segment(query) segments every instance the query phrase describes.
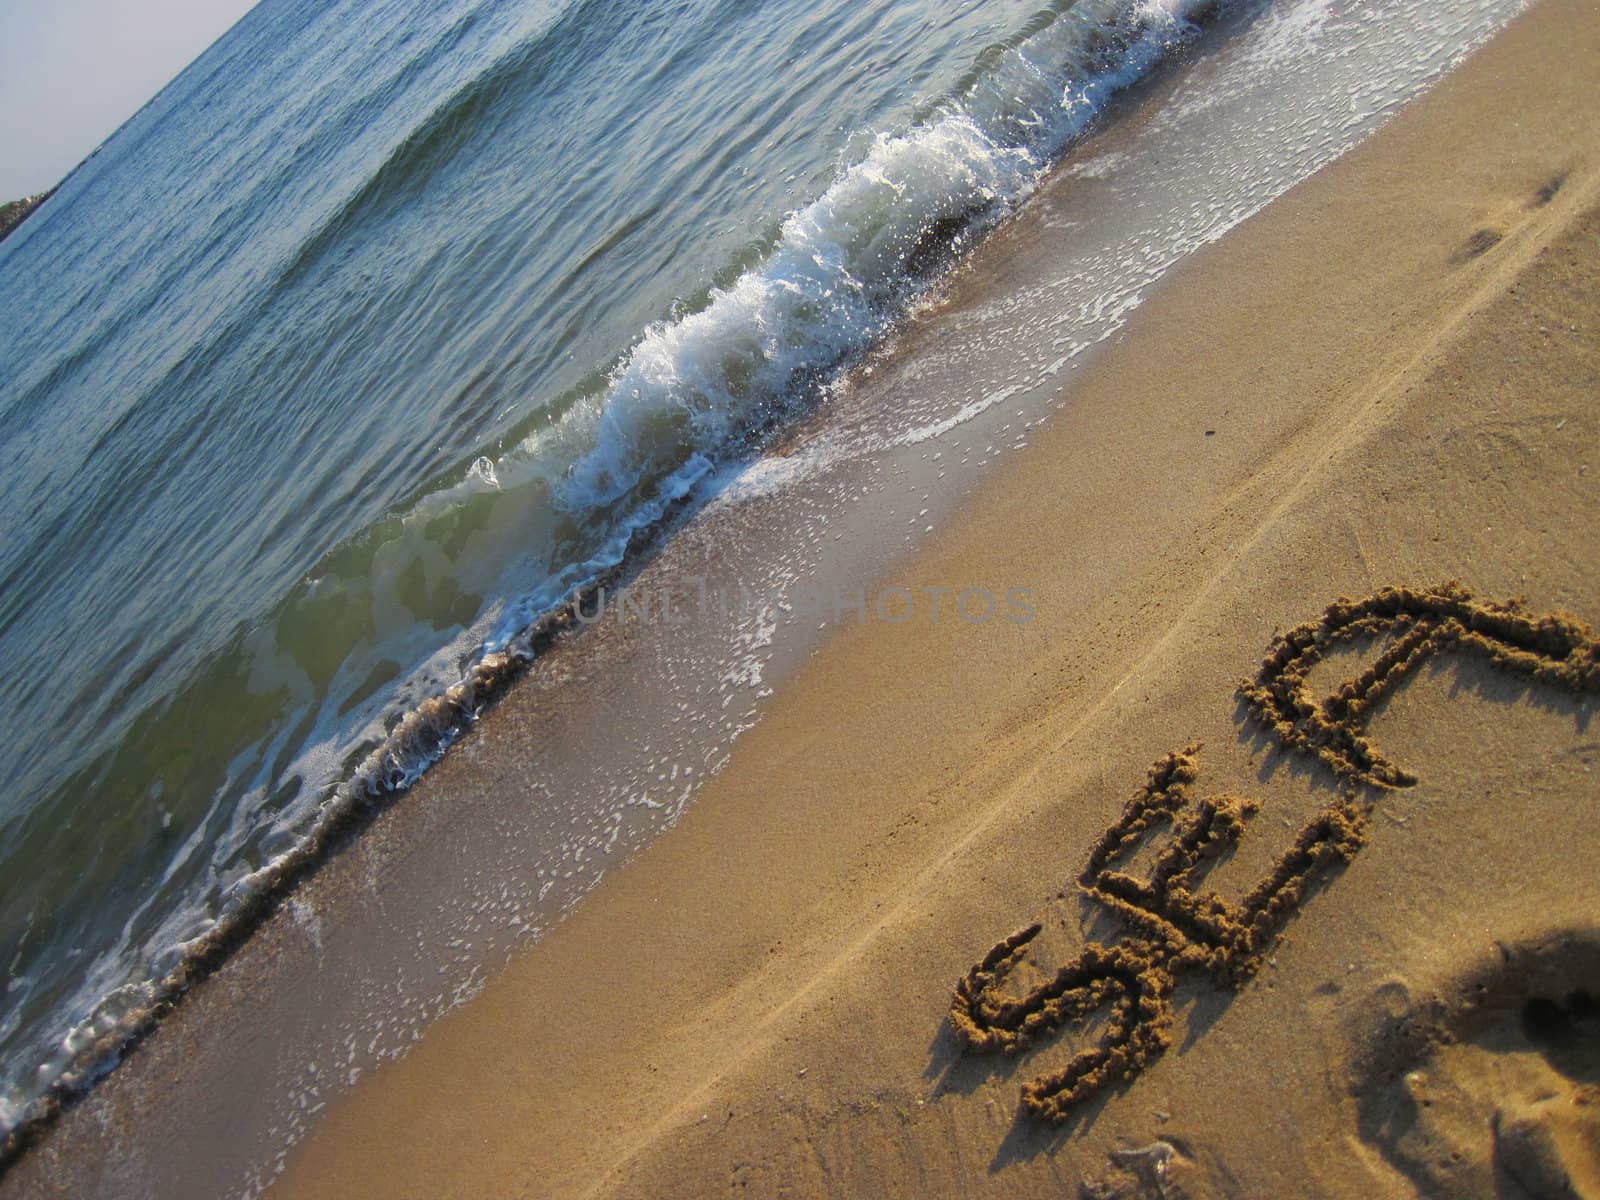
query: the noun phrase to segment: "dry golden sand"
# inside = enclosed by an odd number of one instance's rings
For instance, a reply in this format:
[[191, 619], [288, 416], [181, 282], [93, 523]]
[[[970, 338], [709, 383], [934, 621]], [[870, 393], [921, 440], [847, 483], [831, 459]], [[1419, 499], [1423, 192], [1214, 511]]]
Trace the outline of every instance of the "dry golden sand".
[[[1030, 625], [871, 625], [842, 632], [805, 668], [677, 827], [398, 1062], [366, 1078], [295, 1155], [274, 1196], [614, 1196], [1599, 1196], [1600, 782], [1594, 703], [1446, 648], [1365, 715], [1365, 736], [1416, 784], [1365, 792], [1364, 845], [1311, 880], [1254, 975], [1233, 991], [1204, 971], [1183, 974], [1171, 996], [1171, 1046], [1049, 1125], [1018, 1116], [1023, 1082], [1061, 1069], [1102, 1030], [1065, 1025], [1013, 1057], [971, 1054], [947, 1021], [953, 986], [998, 938], [1033, 921], [1042, 928], [1004, 986], [1021, 996], [1099, 939], [1114, 943], [1127, 929], [1075, 886], [1093, 848], [1162, 757], [1197, 742], [1195, 796], [1242, 796], [1256, 808], [1203, 885], [1242, 898], [1347, 783], [1315, 756], [1284, 749], [1235, 693], [1282, 630], [1317, 617], [1335, 597], [1458, 579], [1480, 597], [1600, 622], [1600, 15], [1592, 0], [1545, 0], [1378, 135], [1197, 257], [1141, 311], [1045, 430], [896, 580], [912, 584], [1003, 579], [1032, 587], [1038, 618]], [[1307, 676], [1319, 696], [1369, 665], [1382, 642], [1341, 647]], [[1025, 220], [982, 251], [1027, 253]], [[1141, 849], [1119, 865], [1133, 877], [1153, 863]]]

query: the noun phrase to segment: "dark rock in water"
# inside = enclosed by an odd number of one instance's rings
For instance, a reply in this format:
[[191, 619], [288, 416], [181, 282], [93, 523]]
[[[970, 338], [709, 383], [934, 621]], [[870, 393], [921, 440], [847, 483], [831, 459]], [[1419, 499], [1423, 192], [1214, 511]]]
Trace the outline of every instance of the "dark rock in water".
[[15, 229], [41, 204], [57, 189], [52, 188], [44, 192], [0, 205], [0, 240], [4, 240]]
[[948, 267], [959, 253], [964, 234], [985, 211], [985, 205], [975, 205], [957, 214], [939, 217], [921, 231], [917, 242], [907, 256], [903, 269], [911, 278], [921, 280], [930, 277]]

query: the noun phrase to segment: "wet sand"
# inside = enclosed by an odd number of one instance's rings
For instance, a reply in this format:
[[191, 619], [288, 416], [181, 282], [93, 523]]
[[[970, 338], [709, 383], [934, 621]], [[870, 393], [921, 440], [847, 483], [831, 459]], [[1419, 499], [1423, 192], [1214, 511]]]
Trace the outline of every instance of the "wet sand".
[[[1600, 14], [1581, 0], [1545, 0], [1381, 132], [1186, 264], [1076, 385], [1066, 407], [894, 577], [915, 587], [985, 579], [1029, 588], [1031, 622], [869, 621], [833, 636], [781, 691], [683, 819], [465, 1005], [330, 1109], [270, 1194], [287, 1196], [1122, 1195], [1596, 1195], [1600, 969], [1595, 700], [1493, 659], [1444, 646], [1361, 716], [1369, 744], [1416, 782], [1349, 772], [1275, 732], [1239, 695], [1283, 630], [1317, 619], [1333, 599], [1458, 580], [1483, 602], [1522, 596], [1532, 617], [1563, 611], [1600, 629], [1600, 413]], [[1259, 969], [1242, 980], [1206, 964], [1172, 971], [1170, 1042], [1043, 1124], [1018, 1109], [1025, 1085], [1065, 1069], [1106, 1030], [1098, 1018], [1043, 1030], [1016, 1056], [976, 1054], [949, 1020], [952, 989], [1000, 937], [1038, 921], [1027, 957], [977, 1005], [989, 1027], [1010, 1019], [996, 996], [1021, 999], [1095, 944], [1126, 945], [1139, 925], [1078, 885], [1091, 851], [1168, 754], [1198, 745], [1185, 814], [1224, 794], [1255, 808], [1197, 885], [1239, 905], [1316, 816], [1342, 800], [1360, 813], [1362, 837], [1323, 859], [1260, 943]], [[1314, 696], [1359, 676], [1402, 627], [1339, 646], [1307, 676]], [[1167, 835], [1160, 827], [1122, 868], [1146, 877]]]

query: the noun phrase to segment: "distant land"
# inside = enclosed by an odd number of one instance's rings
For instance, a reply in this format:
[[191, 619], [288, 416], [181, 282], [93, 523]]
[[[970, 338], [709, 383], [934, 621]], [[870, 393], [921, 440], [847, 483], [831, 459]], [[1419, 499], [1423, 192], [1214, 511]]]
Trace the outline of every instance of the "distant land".
[[46, 191], [14, 201], [0, 204], [0, 242], [11, 233], [41, 204], [58, 189], [52, 188]]

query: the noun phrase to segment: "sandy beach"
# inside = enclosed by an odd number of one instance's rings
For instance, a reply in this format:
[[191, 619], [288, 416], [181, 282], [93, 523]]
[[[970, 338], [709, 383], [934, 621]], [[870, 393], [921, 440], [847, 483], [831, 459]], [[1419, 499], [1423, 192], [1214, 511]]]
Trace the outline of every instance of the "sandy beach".
[[[1595, 1197], [1600, 1195], [1600, 908], [1596, 893], [1600, 592], [1600, 10], [1586, 0], [1541, 0], [1375, 136], [1185, 262], [1073, 381], [1065, 405], [885, 582], [913, 596], [911, 619], [847, 621], [784, 686], [680, 820], [420, 1040], [325, 1109], [268, 1194], [275, 1197], [666, 1196]], [[1043, 252], [1021, 223], [1002, 227], [946, 289], [945, 305], [974, 304], [1007, 285], [1006, 264]], [[934, 619], [935, 592], [975, 585], [1027, 594], [1027, 621]], [[510, 775], [539, 699], [512, 691], [472, 736]], [[20, 1194], [50, 1194], [50, 1159], [38, 1154], [6, 1181]], [[1029, 203], [1062, 202], [1076, 182], [1061, 171]], [[181, 1027], [152, 1052], [183, 1058]]]
[[[1193, 259], [1077, 382], [1069, 405], [894, 580], [913, 589], [982, 578], [1030, 590], [1035, 620], [958, 628], [926, 618], [849, 627], [815, 655], [680, 823], [468, 1003], [331, 1110], [270, 1193], [275, 1196], [1600, 1196], [1600, 932], [1593, 634], [1600, 625], [1600, 413], [1600, 18], [1583, 0], [1544, 0], [1376, 136]], [[1043, 1124], [1018, 1107], [1025, 1084], [1060, 1071], [1108, 1030], [1103, 1014], [1043, 1029], [1019, 1055], [973, 1053], [949, 1021], [952, 989], [997, 940], [1036, 921], [1043, 930], [979, 1004], [997, 1029], [1013, 1001], [1139, 926], [1079, 885], [1092, 849], [1169, 754], [1197, 746], [1183, 814], [1233, 812], [1194, 887], [1239, 905], [1317, 813], [1342, 802], [1361, 817], [1360, 841], [1323, 855], [1261, 943], [1258, 970], [1172, 969], [1170, 1042]], [[1571, 614], [1565, 685], [1446, 642], [1360, 715], [1361, 745], [1415, 783], [1319, 757], [1266, 723], [1238, 694], [1283, 631], [1320, 618], [1331, 601], [1453, 582], [1487, 605], [1521, 597], [1530, 630], [1546, 614]], [[1403, 618], [1338, 644], [1307, 676], [1307, 696], [1331, 696], [1411, 628]], [[1158, 823], [1117, 866], [1141, 879], [1173, 833]]]
[[[977, 626], [868, 620], [831, 638], [680, 822], [463, 1007], [331, 1109], [270, 1192], [274, 1196], [1600, 1196], [1600, 921], [1593, 634], [1600, 626], [1600, 95], [1600, 14], [1584, 0], [1544, 0], [1373, 138], [1193, 259], [1078, 381], [1062, 413], [893, 579], [912, 590], [978, 579], [1029, 589], [1034, 620]], [[1042, 1029], [1019, 1055], [974, 1053], [948, 1018], [955, 984], [1006, 934], [1039, 922], [1025, 957], [978, 999], [988, 1024], [1094, 945], [1125, 945], [1140, 925], [1079, 885], [1091, 851], [1168, 755], [1198, 745], [1178, 822], [1202, 810], [1228, 818], [1193, 886], [1237, 906], [1328, 805], [1357, 813], [1360, 837], [1321, 856], [1261, 941], [1256, 971], [1174, 965], [1169, 1042], [1040, 1123], [1018, 1107], [1025, 1085], [1061, 1071], [1108, 1030], [1104, 1013]], [[1367, 764], [1310, 752], [1240, 699], [1280, 633], [1392, 585], [1434, 596], [1453, 580], [1485, 606], [1521, 597], [1530, 630], [1548, 613], [1572, 615], [1560, 681], [1445, 640], [1356, 719]], [[1416, 624], [1390, 619], [1333, 648], [1307, 675], [1306, 696], [1330, 697]], [[1140, 880], [1174, 834], [1158, 821], [1116, 866]], [[986, 254], [1023, 253], [1002, 230]]]

